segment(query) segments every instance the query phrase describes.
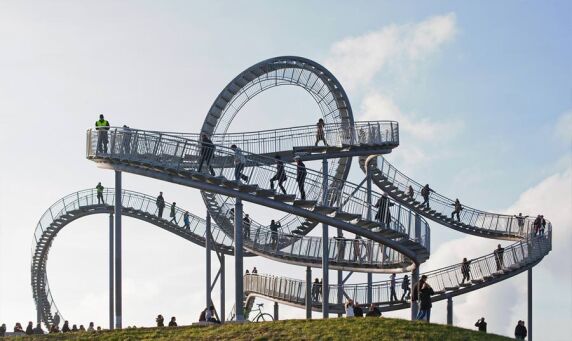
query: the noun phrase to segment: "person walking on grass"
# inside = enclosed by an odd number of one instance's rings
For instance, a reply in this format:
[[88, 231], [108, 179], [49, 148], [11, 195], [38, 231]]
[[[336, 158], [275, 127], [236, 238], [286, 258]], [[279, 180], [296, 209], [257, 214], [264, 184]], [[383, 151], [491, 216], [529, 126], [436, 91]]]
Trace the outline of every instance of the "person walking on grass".
[[235, 168], [234, 173], [236, 182], [240, 182], [240, 178], [241, 179], [246, 182], [248, 182], [248, 176], [244, 175], [242, 172], [244, 168], [246, 163], [246, 159], [242, 152], [242, 150], [234, 144], [230, 146], [234, 153], [234, 162]]
[[170, 215], [171, 218], [169, 222], [176, 224], [177, 224], [176, 215], [176, 202], [173, 202], [171, 206]]
[[282, 158], [278, 155], [275, 156], [276, 164], [276, 172], [274, 176], [270, 179], [270, 186], [273, 191], [274, 189], [274, 182], [278, 180], [278, 185], [283, 193], [284, 194], [286, 194], [286, 191], [283, 185], [283, 183], [287, 180], [287, 176], [284, 168], [284, 164], [281, 159]]
[[101, 184], [101, 182], [99, 182], [96, 187], [97, 196], [98, 204], [105, 204], [104, 198], [103, 195], [104, 188]]
[[301, 200], [306, 200], [306, 195], [304, 186], [305, 184], [305, 180], [307, 173], [306, 167], [299, 156], [295, 156], [294, 159], [296, 161], [297, 167], [297, 171], [296, 182], [297, 182], [301, 197]]
[[156, 200], [156, 205], [158, 209], [158, 217], [161, 218], [162, 218], [163, 212], [165, 205], [165, 201], [163, 197], [163, 192], [160, 192], [160, 193]]

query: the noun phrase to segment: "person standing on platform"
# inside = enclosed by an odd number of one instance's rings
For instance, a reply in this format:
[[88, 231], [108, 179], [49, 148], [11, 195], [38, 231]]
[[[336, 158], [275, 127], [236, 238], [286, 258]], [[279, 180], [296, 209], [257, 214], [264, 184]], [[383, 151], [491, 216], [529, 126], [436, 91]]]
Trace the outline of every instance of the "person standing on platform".
[[241, 179], [246, 182], [248, 182], [248, 176], [245, 175], [241, 172], [244, 168], [246, 163], [246, 159], [242, 152], [242, 150], [234, 144], [230, 146], [232, 147], [231, 148], [234, 152], [234, 161], [235, 169], [234, 173], [236, 182], [240, 182], [240, 178]]
[[163, 197], [163, 192], [160, 192], [160, 193], [156, 200], [156, 205], [158, 209], [158, 217], [161, 218], [162, 218], [163, 211], [165, 206], [165, 201]]
[[94, 123], [98, 134], [97, 148], [97, 152], [101, 152], [106, 153], [108, 152], [108, 148], [107, 148], [109, 140], [108, 136], [108, 132], [110, 125], [108, 121], [104, 119], [104, 115], [100, 113], [100, 119]]
[[96, 187], [97, 195], [98, 204], [105, 204], [105, 202], [103, 196], [104, 187], [101, 184], [101, 182], [99, 182]]
[[176, 215], [176, 202], [173, 202], [171, 206], [170, 215], [171, 218], [169, 222], [174, 222], [172, 223], [177, 224]]
[[213, 143], [207, 135], [207, 134], [203, 133], [201, 138], [200, 161], [198, 169], [198, 172], [201, 172], [203, 164], [205, 163], [211, 175], [215, 177], [215, 172], [211, 164], [212, 159], [215, 151], [215, 147]]
[[323, 141], [325, 146], [327, 147], [328, 145], [325, 138], [325, 134], [324, 130], [325, 124], [324, 120], [321, 118], [320, 118], [317, 124], [316, 139], [315, 146], [317, 146], [319, 141]]

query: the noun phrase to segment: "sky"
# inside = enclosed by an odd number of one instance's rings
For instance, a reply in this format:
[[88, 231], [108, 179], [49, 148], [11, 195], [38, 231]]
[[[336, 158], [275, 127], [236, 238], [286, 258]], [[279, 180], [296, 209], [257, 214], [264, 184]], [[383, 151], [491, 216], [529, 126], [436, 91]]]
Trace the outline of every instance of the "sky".
[[[546, 340], [566, 340], [566, 326], [572, 319], [572, 99], [572, 4], [564, 1], [399, 2], [379, 1], [291, 1], [285, 2], [243, 1], [192, 2], [186, 1], [0, 1], [0, 154], [3, 161], [0, 178], [0, 322], [11, 326], [36, 318], [30, 283], [30, 251], [36, 223], [47, 208], [64, 195], [102, 183], [113, 188], [113, 174], [85, 160], [85, 132], [102, 112], [112, 124], [152, 130], [198, 132], [214, 98], [235, 75], [261, 60], [282, 55], [300, 55], [326, 66], [345, 87], [357, 120], [393, 119], [400, 123], [400, 145], [387, 157], [404, 173], [446, 195], [480, 209], [504, 213], [544, 214], [554, 225], [553, 251], [533, 270], [534, 306], [534, 337]], [[151, 326], [156, 315], [175, 316], [182, 325], [196, 321], [205, 302], [205, 250], [148, 224], [124, 218], [124, 325]], [[54, 241], [48, 265], [49, 282], [57, 305], [71, 323], [107, 326], [107, 216], [89, 216], [67, 226]], [[490, 332], [511, 336], [517, 320], [526, 320], [526, 273], [454, 300], [454, 325], [470, 328], [484, 315]], [[301, 89], [282, 87], [267, 91], [250, 101], [233, 121], [230, 131], [259, 130], [314, 123], [318, 116], [317, 104]], [[491, 252], [499, 241], [464, 235], [430, 221], [432, 254], [420, 271], [431, 270]], [[197, 190], [124, 173], [123, 188], [154, 195], [163, 190], [165, 198], [201, 216], [207, 215]], [[304, 279], [305, 269], [257, 257], [245, 260], [245, 268], [257, 267], [260, 273]], [[227, 256], [226, 311], [230, 311], [233, 300], [233, 258]], [[304, 318], [304, 310], [280, 305], [280, 318]], [[436, 323], [446, 323], [446, 303], [436, 303], [432, 318]], [[280, 213], [246, 204], [245, 208], [266, 220]], [[358, 183], [364, 176], [354, 165], [349, 179]], [[365, 282], [366, 274], [355, 274], [350, 282]], [[386, 313], [391, 317], [407, 317], [408, 311]], [[374, 275], [374, 280], [386, 279], [386, 275]], [[315, 278], [322, 270], [313, 269]]]

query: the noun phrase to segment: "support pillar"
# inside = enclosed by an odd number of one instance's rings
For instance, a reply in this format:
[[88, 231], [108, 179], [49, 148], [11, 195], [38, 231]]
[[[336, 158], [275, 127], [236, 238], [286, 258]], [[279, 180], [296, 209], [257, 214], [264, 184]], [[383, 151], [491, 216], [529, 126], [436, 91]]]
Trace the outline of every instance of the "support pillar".
[[368, 307], [372, 304], [373, 300], [372, 293], [373, 295], [372, 288], [373, 278], [373, 274], [371, 273], [367, 273], [367, 299]]
[[528, 283], [528, 325], [527, 329], [528, 335], [528, 341], [532, 341], [533, 328], [532, 307], [532, 269], [531, 267], [528, 271], [528, 277], [527, 275]]
[[447, 325], [453, 325], [453, 301], [451, 296], [448, 296], [447, 299]]
[[[417, 267], [412, 273], [411, 278], [412, 287], [411, 289], [413, 294], [414, 286], [418, 284], [419, 278], [419, 270]], [[418, 313], [418, 302], [414, 302], [412, 298], [411, 303], [411, 320], [416, 320], [416, 317]]]
[[279, 319], [279, 306], [277, 302], [274, 302], [274, 321], [278, 321]]
[[122, 329], [122, 223], [122, 177], [120, 171], [115, 171], [115, 329]]
[[[323, 318], [326, 319], [329, 317], [329, 247], [328, 224], [322, 224], [322, 308]], [[325, 207], [327, 205], [328, 175], [328, 165], [327, 160], [325, 157], [322, 161], [323, 169], [322, 199], [322, 203]]]
[[114, 329], [114, 216], [112, 212], [109, 217], [109, 329], [112, 330]]
[[306, 306], [306, 319], [311, 319], [312, 317], [312, 299], [313, 301], [312, 292], [312, 272], [311, 267], [306, 267], [306, 302], [305, 300]]
[[211, 242], [211, 217], [209, 212], [207, 210], [206, 223], [206, 230], [205, 234], [206, 244], [206, 291], [206, 309], [212, 305], [211, 278], [211, 251], [212, 247]]
[[220, 319], [221, 323], [225, 323], [225, 257], [224, 253], [221, 253], [220, 267], [221, 271], [220, 284]]
[[[343, 271], [341, 270], [337, 270], [337, 284], [338, 288], [337, 293], [337, 304], [339, 305], [343, 305], [344, 301], [343, 290]], [[337, 229], [337, 237], [341, 239], [342, 238], [343, 238], [342, 230], [341, 229]], [[338, 317], [342, 317], [342, 313], [338, 313]], [[343, 254], [341, 257], [343, 258]], [[344, 250], [345, 252], [345, 247]]]
[[244, 321], [243, 277], [243, 236], [242, 225], [243, 205], [240, 198], [236, 198], [234, 220], [235, 230], [234, 228], [235, 251], [235, 303], [236, 321]]

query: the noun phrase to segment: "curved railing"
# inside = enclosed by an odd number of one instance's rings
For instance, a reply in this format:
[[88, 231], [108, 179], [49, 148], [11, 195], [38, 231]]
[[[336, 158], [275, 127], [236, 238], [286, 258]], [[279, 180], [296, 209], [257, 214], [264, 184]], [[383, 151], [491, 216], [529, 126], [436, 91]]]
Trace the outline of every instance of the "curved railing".
[[[423, 205], [424, 200], [420, 192], [424, 185], [413, 180], [398, 170], [380, 155], [375, 161], [370, 163], [373, 181], [392, 198], [403, 205], [434, 221], [464, 232], [481, 236], [499, 239], [516, 240], [526, 237], [533, 229], [534, 219], [527, 216], [520, 219], [516, 216], [492, 213], [479, 210], [466, 205], [461, 200], [462, 208], [459, 214], [459, 220], [451, 218], [455, 201], [431, 190], [429, 197], [429, 208]], [[413, 196], [409, 195], [409, 185], [413, 191]]]
[[[505, 248], [502, 258], [498, 258], [496, 254], [492, 253], [473, 259], [469, 265], [471, 277], [469, 281], [463, 283], [462, 263], [456, 264], [424, 273], [428, 278], [428, 282], [435, 291], [432, 301], [437, 301], [479, 289], [509, 278], [530, 268], [536, 264], [551, 251], [552, 229], [549, 223], [545, 234], [536, 236], [532, 234], [526, 239], [516, 242]], [[263, 297], [304, 308], [306, 299], [306, 282], [302, 280], [261, 274], [255, 275], [244, 275], [244, 288], [246, 296], [250, 295]], [[330, 285], [329, 305], [332, 312], [343, 312], [343, 306], [337, 302], [337, 292], [341, 290], [345, 298], [365, 305], [368, 301], [368, 283], [354, 284]], [[371, 283], [372, 302], [383, 311], [409, 308], [408, 301], [391, 301], [390, 280]], [[398, 278], [395, 286], [398, 298], [402, 296], [402, 278]], [[320, 310], [322, 303], [320, 294], [317, 299], [313, 298], [312, 305], [314, 310]]]
[[[225, 186], [236, 187], [239, 195], [241, 187], [234, 181], [234, 153], [229, 147], [217, 146], [211, 164], [219, 178], [214, 180], [203, 168], [202, 174], [198, 172], [201, 146], [200, 142], [173, 135], [134, 129], [112, 128], [107, 133], [110, 139], [110, 147], [107, 153], [97, 152], [98, 132], [93, 129], [87, 130], [87, 157], [97, 162], [126, 163], [137, 167], [142, 166], [152, 170], [170, 174], [180, 174], [187, 177], [200, 176], [206, 181], [217, 181]], [[381, 194], [373, 193], [369, 205], [366, 189], [355, 184], [332, 177], [328, 177], [327, 206], [335, 208], [336, 215], [350, 217], [359, 227], [360, 223], [373, 223], [369, 216]], [[388, 223], [377, 224], [381, 231], [388, 230], [395, 232], [394, 239], [407, 239], [428, 249], [429, 243], [429, 227], [426, 221], [420, 220], [420, 228], [417, 235], [413, 220], [416, 216], [402, 206], [392, 206], [393, 214]], [[275, 159], [244, 152], [246, 160], [243, 172], [248, 176], [251, 188], [243, 184], [244, 191], [268, 190], [271, 178], [275, 175]], [[315, 205], [322, 201], [323, 181], [322, 173], [308, 169], [306, 179], [306, 199]], [[283, 167], [288, 178], [295, 179], [297, 167], [286, 162]], [[297, 184], [291, 180], [284, 184], [287, 194], [293, 195], [298, 192]], [[125, 149], [125, 141], [129, 141], [129, 147]]]

